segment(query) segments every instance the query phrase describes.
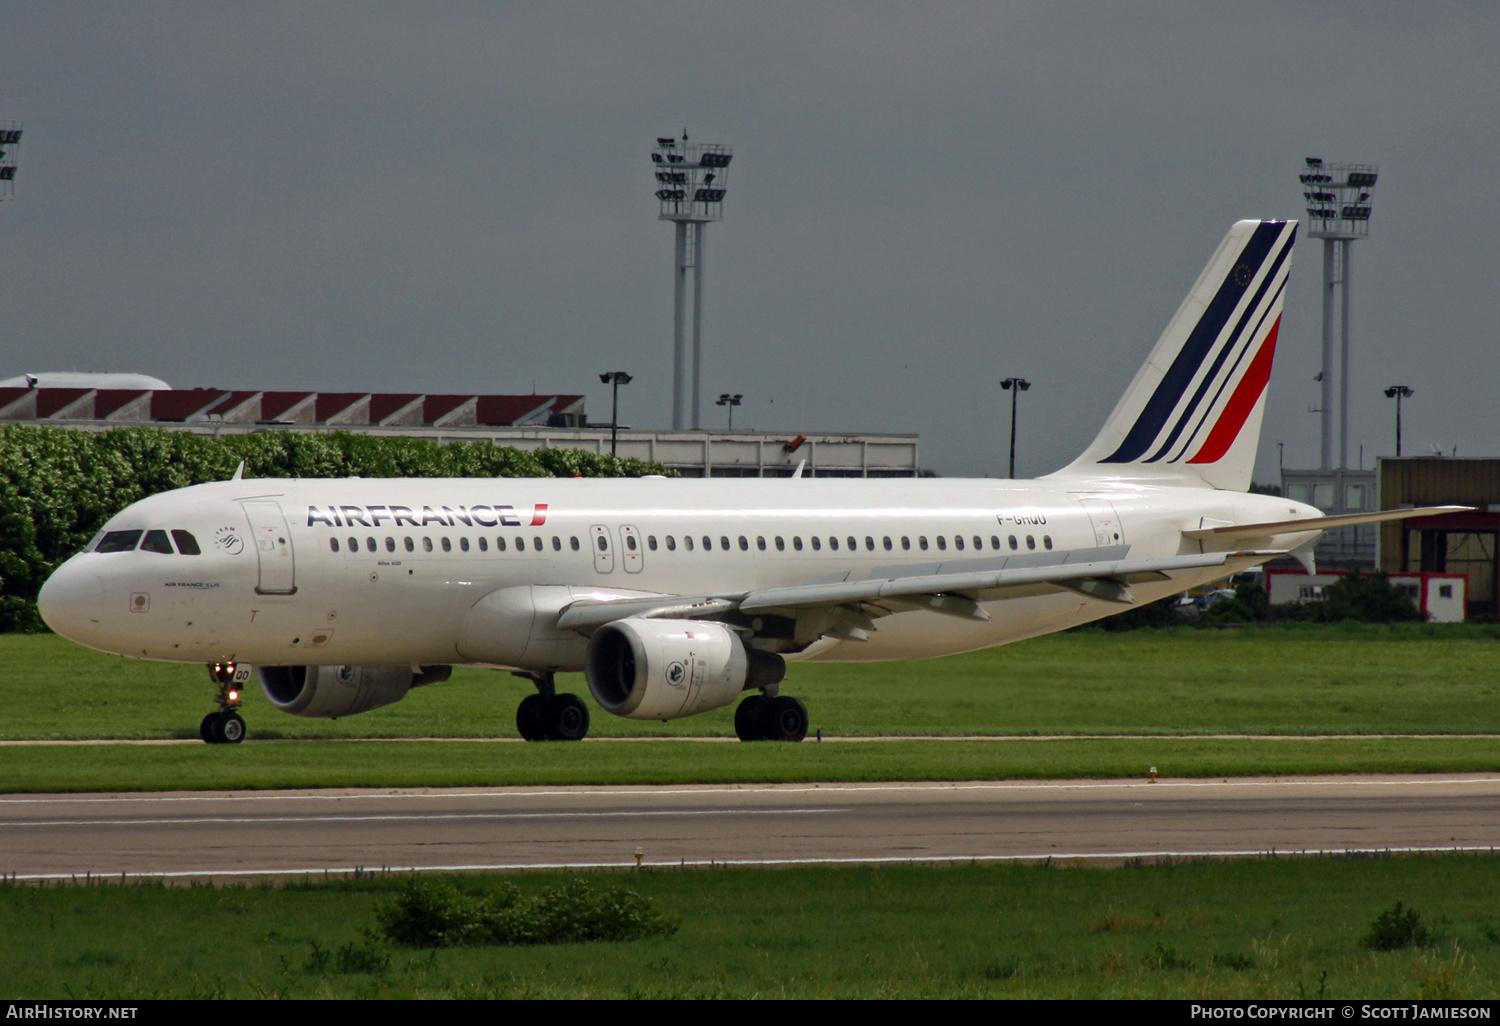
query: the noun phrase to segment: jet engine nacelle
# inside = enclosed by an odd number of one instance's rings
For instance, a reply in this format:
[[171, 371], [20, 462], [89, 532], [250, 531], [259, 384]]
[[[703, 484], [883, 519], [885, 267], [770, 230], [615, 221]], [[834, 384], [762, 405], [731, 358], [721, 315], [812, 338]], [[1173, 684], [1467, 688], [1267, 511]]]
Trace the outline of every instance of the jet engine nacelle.
[[305, 717], [336, 718], [363, 712], [395, 703], [405, 697], [410, 688], [448, 679], [452, 667], [444, 666], [413, 668], [410, 664], [357, 666], [258, 666], [262, 690], [272, 705], [284, 712]]
[[736, 633], [720, 623], [687, 620], [626, 618], [602, 626], [591, 636], [584, 668], [593, 697], [608, 711], [627, 718], [665, 720], [693, 715], [730, 704], [747, 688], [776, 684], [785, 676], [785, 663], [781, 656], [746, 648]]

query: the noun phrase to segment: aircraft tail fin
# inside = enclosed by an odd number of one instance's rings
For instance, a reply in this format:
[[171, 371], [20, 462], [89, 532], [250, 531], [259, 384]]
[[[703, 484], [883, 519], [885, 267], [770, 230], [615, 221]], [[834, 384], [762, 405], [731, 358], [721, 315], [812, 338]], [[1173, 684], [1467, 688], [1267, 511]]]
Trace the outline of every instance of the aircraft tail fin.
[[1174, 479], [1223, 489], [1244, 490], [1250, 485], [1296, 231], [1296, 221], [1246, 221], [1237, 222], [1229, 231], [1100, 432], [1084, 454], [1061, 473]]

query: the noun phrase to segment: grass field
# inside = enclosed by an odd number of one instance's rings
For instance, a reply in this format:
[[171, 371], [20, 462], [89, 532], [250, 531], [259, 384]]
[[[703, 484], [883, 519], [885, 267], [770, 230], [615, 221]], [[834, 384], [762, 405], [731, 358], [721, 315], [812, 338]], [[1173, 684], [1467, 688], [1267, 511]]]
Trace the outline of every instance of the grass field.
[[[919, 868], [655, 870], [601, 875], [638, 891], [682, 923], [676, 935], [632, 942], [521, 948], [402, 949], [366, 938], [376, 904], [388, 900], [397, 880], [368, 880], [280, 887], [0, 887], [0, 995], [6, 998], [297, 997], [892, 997], [1495, 998], [1500, 992], [1500, 904], [1495, 857], [1450, 857], [1359, 860], [1271, 860], [1100, 868], [1008, 865]], [[1360, 945], [1375, 918], [1399, 901], [1435, 933], [1428, 946], [1381, 952]], [[549, 873], [516, 878], [527, 891], [566, 879]], [[459, 879], [465, 889], [494, 887], [493, 877]]]
[[[1100, 631], [1053, 635], [997, 649], [929, 661], [871, 664], [793, 665], [783, 689], [808, 703], [812, 728], [833, 736], [1244, 733], [1255, 734], [1500, 733], [1500, 628], [1457, 625], [1347, 626], [1216, 631], [1186, 628], [1113, 634]], [[0, 635], [0, 738], [193, 738], [202, 715], [213, 707], [203, 667], [134, 661], [94, 653], [52, 635]], [[290, 717], [271, 709], [255, 685], [248, 688], [244, 711], [252, 738], [515, 737], [514, 709], [531, 685], [502, 672], [457, 668], [450, 682], [418, 689], [397, 705], [334, 722]], [[664, 724], [619, 719], [594, 708], [591, 737], [733, 736], [731, 708]], [[580, 674], [561, 675], [559, 689], [588, 693]]]
[[[592, 741], [581, 745], [462, 743], [279, 744], [275, 741], [514, 737], [513, 709], [530, 685], [495, 671], [458, 669], [449, 683], [421, 688], [397, 705], [337, 721], [301, 719], [278, 713], [253, 686], [244, 703], [252, 741], [242, 746], [0, 746], [0, 791], [351, 786], [470, 786], [490, 784], [949, 779], [1140, 776], [1155, 765], [1163, 776], [1500, 770], [1500, 735], [1500, 725], [1499, 642], [1495, 628], [1349, 625], [1236, 631], [1090, 632], [1055, 635], [999, 649], [925, 662], [794, 666], [786, 689], [808, 703], [814, 728], [829, 738], [987, 737], [1007, 740], [879, 741], [799, 745], [651, 744], [629, 739], [733, 736], [731, 709], [663, 724], [615, 719], [594, 708]], [[90, 652], [54, 636], [0, 635], [0, 739], [155, 739], [196, 738], [197, 720], [212, 706], [203, 668], [126, 660]], [[1314, 738], [1320, 735], [1410, 734], [1404, 738]], [[587, 694], [581, 677], [566, 674], [561, 686]], [[1032, 740], [1051, 734], [1102, 735], [1072, 740]]]

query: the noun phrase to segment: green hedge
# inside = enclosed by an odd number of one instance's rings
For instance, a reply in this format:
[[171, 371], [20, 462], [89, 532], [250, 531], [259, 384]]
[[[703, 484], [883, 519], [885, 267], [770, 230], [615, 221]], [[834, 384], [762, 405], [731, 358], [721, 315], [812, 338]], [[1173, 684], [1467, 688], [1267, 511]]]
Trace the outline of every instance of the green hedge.
[[0, 427], [0, 631], [44, 631], [34, 599], [53, 568], [80, 549], [107, 519], [130, 504], [157, 492], [229, 478], [243, 459], [246, 477], [509, 477], [635, 476], [665, 472], [660, 465], [566, 449], [522, 451], [481, 441], [440, 443], [425, 439], [378, 437], [344, 432], [306, 433], [279, 431], [216, 438], [158, 428], [123, 428], [100, 432], [13, 425]]

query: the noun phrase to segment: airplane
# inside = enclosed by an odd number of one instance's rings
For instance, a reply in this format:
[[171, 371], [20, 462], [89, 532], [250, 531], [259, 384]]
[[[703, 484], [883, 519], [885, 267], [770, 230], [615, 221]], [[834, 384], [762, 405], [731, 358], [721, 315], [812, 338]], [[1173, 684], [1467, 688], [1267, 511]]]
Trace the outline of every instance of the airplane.
[[801, 741], [809, 728], [804, 703], [781, 690], [789, 662], [919, 659], [987, 648], [1066, 629], [1202, 585], [1290, 553], [1311, 567], [1310, 546], [1326, 528], [1446, 512], [1443, 506], [1328, 517], [1306, 503], [1248, 492], [1295, 239], [1296, 221], [1247, 221], [1233, 225], [1091, 445], [1071, 464], [1039, 479], [241, 479], [203, 484], [150, 496], [117, 514], [44, 583], [39, 611], [52, 630], [85, 646], [131, 658], [207, 664], [218, 705], [199, 725], [209, 743], [238, 743], [246, 734], [240, 700], [253, 666], [270, 705], [293, 716], [338, 718], [391, 704], [464, 664], [508, 669], [536, 685], [516, 709], [517, 731], [528, 741], [584, 738], [591, 714], [580, 696], [556, 691], [555, 674], [582, 670], [595, 703], [614, 716], [663, 721], [738, 704], [733, 721], [740, 740]]

